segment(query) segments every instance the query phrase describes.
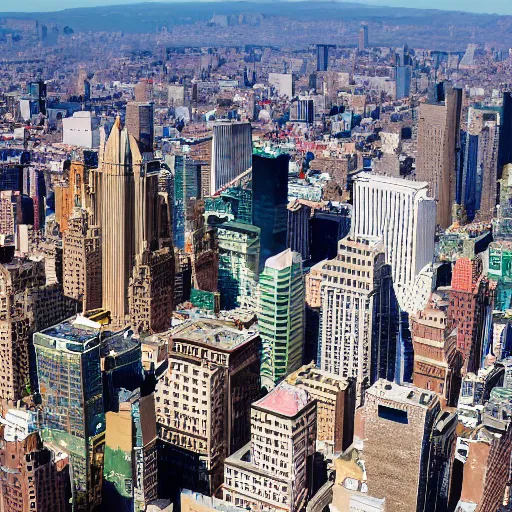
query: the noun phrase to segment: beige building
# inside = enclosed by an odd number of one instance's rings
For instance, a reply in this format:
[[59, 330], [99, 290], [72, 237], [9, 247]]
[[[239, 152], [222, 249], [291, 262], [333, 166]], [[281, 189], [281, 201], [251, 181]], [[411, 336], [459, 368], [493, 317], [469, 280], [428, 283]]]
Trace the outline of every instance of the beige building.
[[156, 249], [158, 237], [158, 176], [159, 166], [156, 162], [144, 161], [135, 138], [126, 128], [122, 128], [119, 117], [113, 128], [103, 151], [99, 169], [93, 171], [96, 195], [95, 208], [100, 225], [102, 240], [102, 296], [103, 308], [111, 312], [113, 324], [122, 327], [128, 320], [129, 309], [128, 290], [136, 255], [141, 255], [145, 249]]
[[451, 214], [452, 206], [455, 200], [455, 180], [456, 150], [459, 134], [462, 91], [458, 89], [454, 89], [450, 86], [445, 89], [446, 101], [438, 102], [425, 102], [420, 105], [418, 128], [418, 153], [416, 163], [416, 180], [425, 181], [429, 183], [429, 193], [437, 200], [437, 224], [445, 230], [451, 223]]
[[346, 450], [352, 444], [354, 429], [354, 419], [356, 399], [355, 390], [355, 381], [341, 378], [318, 369], [313, 362], [302, 367], [287, 377], [286, 381], [290, 384], [307, 391], [312, 399], [317, 399], [317, 450], [330, 454]]
[[161, 332], [170, 328], [173, 307], [174, 279], [174, 254], [172, 249], [167, 247], [154, 251], [146, 251], [136, 256], [134, 269], [128, 292], [129, 297], [130, 324], [137, 333], [148, 333]]
[[308, 306], [312, 308], [321, 308], [321, 288], [323, 273], [323, 268], [326, 261], [322, 261], [311, 267], [311, 268], [309, 273], [305, 276], [305, 301]]
[[237, 506], [255, 511], [282, 511], [295, 512], [305, 508], [309, 492], [307, 476], [308, 459], [315, 453], [316, 425], [316, 402], [304, 389], [282, 382], [267, 395], [252, 405], [251, 412], [251, 442], [235, 453], [226, 460], [222, 493], [224, 500]]
[[371, 369], [371, 350], [377, 277], [385, 265], [383, 244], [379, 237], [360, 237], [355, 239], [345, 238], [339, 242], [337, 258], [323, 263], [321, 290], [321, 326], [319, 335], [320, 351], [320, 369], [344, 379], [352, 378], [356, 379], [358, 401], [362, 401], [364, 390], [370, 385]]
[[250, 405], [260, 394], [259, 362], [260, 340], [257, 332], [253, 330], [238, 329], [234, 322], [210, 319], [189, 320], [172, 331], [168, 370], [156, 385], [156, 413], [159, 438], [166, 443], [170, 456], [170, 472], [176, 485], [211, 495], [222, 483], [224, 459], [231, 453], [239, 449], [250, 439]]
[[100, 308], [102, 303], [102, 279], [101, 238], [99, 226], [90, 225], [90, 217], [86, 210], [76, 209], [73, 216], [68, 221], [68, 227], [63, 236], [63, 284], [64, 294], [80, 303], [84, 311]]
[[436, 394], [410, 385], [402, 386], [380, 379], [367, 391], [363, 410], [364, 422], [364, 443], [363, 456], [367, 477], [369, 494], [376, 498], [385, 499], [387, 512], [421, 511], [426, 512], [432, 510], [427, 502], [427, 488], [432, 430], [440, 409], [440, 401]]

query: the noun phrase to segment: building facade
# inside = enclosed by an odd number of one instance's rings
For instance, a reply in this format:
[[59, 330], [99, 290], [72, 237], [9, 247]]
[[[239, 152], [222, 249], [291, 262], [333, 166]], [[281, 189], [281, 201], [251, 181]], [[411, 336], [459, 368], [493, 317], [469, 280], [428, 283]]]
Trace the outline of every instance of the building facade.
[[264, 271], [260, 274], [258, 294], [258, 319], [262, 343], [262, 355], [261, 368], [262, 384], [270, 388], [289, 373], [296, 370], [302, 364], [305, 321], [305, 315], [304, 302], [305, 298], [304, 281], [302, 273], [302, 263], [300, 255], [288, 250], [266, 260]]

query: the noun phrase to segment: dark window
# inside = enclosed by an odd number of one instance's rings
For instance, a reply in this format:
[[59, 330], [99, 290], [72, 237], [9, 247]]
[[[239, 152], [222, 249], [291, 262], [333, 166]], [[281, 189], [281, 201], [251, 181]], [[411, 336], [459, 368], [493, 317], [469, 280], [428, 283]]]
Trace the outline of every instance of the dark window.
[[403, 424], [408, 424], [408, 416], [407, 411], [402, 410], [389, 407], [382, 405], [378, 405], [378, 416], [381, 418]]

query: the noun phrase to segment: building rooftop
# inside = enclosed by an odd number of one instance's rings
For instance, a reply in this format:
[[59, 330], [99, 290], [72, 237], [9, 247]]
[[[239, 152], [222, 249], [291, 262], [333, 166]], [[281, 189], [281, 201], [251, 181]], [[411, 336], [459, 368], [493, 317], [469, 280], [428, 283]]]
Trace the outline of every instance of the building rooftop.
[[91, 321], [79, 315], [41, 331], [41, 334], [61, 340], [70, 341], [76, 343], [85, 343], [98, 337], [101, 330], [101, 325]]
[[390, 177], [386, 176], [373, 174], [366, 172], [361, 172], [358, 176], [354, 178], [354, 181], [370, 181], [383, 184], [384, 185], [396, 186], [400, 186], [406, 188], [418, 190], [426, 189], [429, 183], [425, 182], [408, 180], [401, 178]]
[[278, 386], [271, 391], [268, 395], [254, 403], [253, 405], [260, 409], [265, 409], [271, 412], [291, 417], [295, 416], [311, 402], [311, 399], [308, 393], [304, 390], [282, 381]]
[[278, 254], [267, 259], [265, 263], [265, 267], [277, 270], [282, 270], [289, 267], [293, 265], [293, 263], [298, 263], [302, 261], [300, 257], [297, 253], [293, 253], [290, 249], [286, 249], [286, 250]]
[[239, 329], [235, 323], [229, 321], [203, 318], [199, 320], [190, 320], [178, 326], [172, 333], [172, 338], [175, 339], [189, 340], [211, 345], [215, 347], [227, 350], [231, 350], [247, 342], [258, 335], [258, 331], [251, 329]]
[[333, 391], [345, 390], [349, 384], [348, 380], [317, 368], [313, 363], [311, 363], [302, 367], [295, 372], [291, 373], [286, 379], [286, 382], [295, 386], [302, 384], [307, 385], [313, 385], [318, 384]]
[[412, 405], [417, 407], [430, 408], [435, 402], [437, 397], [436, 397], [435, 393], [424, 390], [411, 385], [399, 385], [393, 382], [380, 379], [367, 390], [367, 394], [390, 401], [407, 405]]

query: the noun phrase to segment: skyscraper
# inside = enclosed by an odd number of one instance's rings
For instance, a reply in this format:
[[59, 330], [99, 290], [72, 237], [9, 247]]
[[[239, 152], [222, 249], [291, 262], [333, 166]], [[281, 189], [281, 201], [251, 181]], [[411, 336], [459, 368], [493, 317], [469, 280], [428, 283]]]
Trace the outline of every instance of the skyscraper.
[[413, 286], [416, 278], [425, 265], [433, 261], [434, 249], [435, 217], [436, 205], [434, 200], [427, 195], [427, 183], [416, 182], [398, 178], [391, 178], [362, 172], [354, 181], [354, 201], [352, 231], [352, 237], [365, 236], [375, 236], [383, 238], [386, 260], [391, 266], [395, 291], [401, 310], [415, 312], [410, 300], [417, 296]]
[[260, 152], [253, 154], [252, 173], [252, 224], [261, 229], [260, 250], [260, 271], [267, 258], [281, 252], [286, 249], [287, 218], [288, 188], [288, 167], [290, 156], [286, 154]]
[[140, 153], [153, 152], [153, 136], [154, 125], [153, 114], [153, 104], [144, 102], [128, 102], [126, 108], [125, 124], [128, 131], [136, 140], [139, 145]]
[[430, 195], [437, 201], [437, 213], [436, 222], [442, 229], [446, 229], [451, 223], [452, 206], [456, 198], [456, 160], [460, 134], [460, 117], [462, 98], [462, 90], [453, 88], [448, 84], [438, 84], [437, 89], [437, 98], [421, 103], [420, 108], [418, 127], [418, 153], [416, 163], [416, 180], [428, 182]]
[[156, 248], [158, 232], [158, 179], [159, 163], [150, 161], [144, 161], [135, 138], [127, 129], [122, 127], [119, 117], [107, 141], [99, 169], [94, 171], [96, 178], [97, 201], [102, 239], [102, 270], [103, 274], [102, 291], [103, 307], [111, 312], [113, 322], [119, 325], [123, 323], [128, 312], [128, 287], [136, 254], [140, 254], [148, 248], [152, 249]]
[[174, 200], [173, 223], [173, 239], [175, 247], [181, 249], [185, 249], [185, 243], [186, 237], [191, 235], [191, 228], [188, 224], [187, 219], [187, 212], [191, 198], [199, 198], [201, 193], [201, 167], [198, 163], [184, 155], [176, 155], [174, 159]]
[[79, 301], [84, 311], [100, 308], [102, 304], [102, 271], [101, 238], [99, 226], [90, 225], [90, 216], [86, 211], [77, 208], [72, 216], [68, 221], [68, 227], [63, 235], [63, 287], [65, 295]]
[[252, 144], [251, 127], [250, 123], [245, 122], [219, 121], [214, 124], [213, 131], [212, 161], [210, 179], [210, 193], [213, 194], [252, 166]]
[[472, 107], [468, 108], [468, 119], [466, 131], [461, 131], [461, 145], [460, 158], [461, 162], [457, 169], [455, 202], [463, 208], [458, 220], [462, 222], [470, 222], [474, 220], [489, 222], [493, 218], [497, 197], [497, 191], [500, 127], [500, 113], [496, 110], [492, 110], [488, 108], [482, 109]]
[[398, 326], [398, 308], [392, 291], [391, 270], [385, 261], [384, 247], [380, 239], [375, 237], [359, 237], [354, 240], [347, 238], [340, 241], [337, 258], [324, 262], [322, 272], [321, 297], [321, 314], [319, 338], [319, 366], [323, 370], [341, 377], [355, 379], [358, 402], [362, 402], [364, 391], [375, 380], [383, 375], [387, 378], [393, 378], [395, 369], [396, 341]]
[[359, 51], [363, 51], [369, 47], [369, 43], [368, 26], [364, 23], [358, 33], [358, 47]]
[[302, 260], [299, 254], [287, 249], [281, 253], [266, 260], [264, 271], [260, 274], [259, 293], [258, 319], [262, 341], [262, 358], [261, 365], [262, 385], [271, 388], [283, 377], [300, 367], [302, 363], [302, 353], [304, 340], [305, 314], [304, 304], [305, 298], [304, 280], [302, 274]]
[[329, 49], [330, 45], [317, 45], [317, 71], [327, 71], [329, 62]]
[[101, 340], [100, 325], [85, 318], [77, 317], [34, 334], [34, 342], [37, 366], [37, 374], [42, 406], [42, 436], [44, 440], [61, 447], [66, 446], [65, 450], [69, 455], [72, 468], [72, 489], [74, 510], [87, 512], [101, 503], [101, 482], [103, 454], [105, 421], [103, 402], [102, 377], [100, 363], [100, 344]]
[[221, 295], [221, 308], [229, 310], [241, 305], [253, 301], [255, 288], [258, 281], [260, 245], [260, 229], [251, 225], [230, 221], [217, 226], [219, 255], [218, 291]]
[[396, 66], [395, 71], [396, 99], [408, 98], [410, 95], [411, 86], [412, 68], [409, 66]]

